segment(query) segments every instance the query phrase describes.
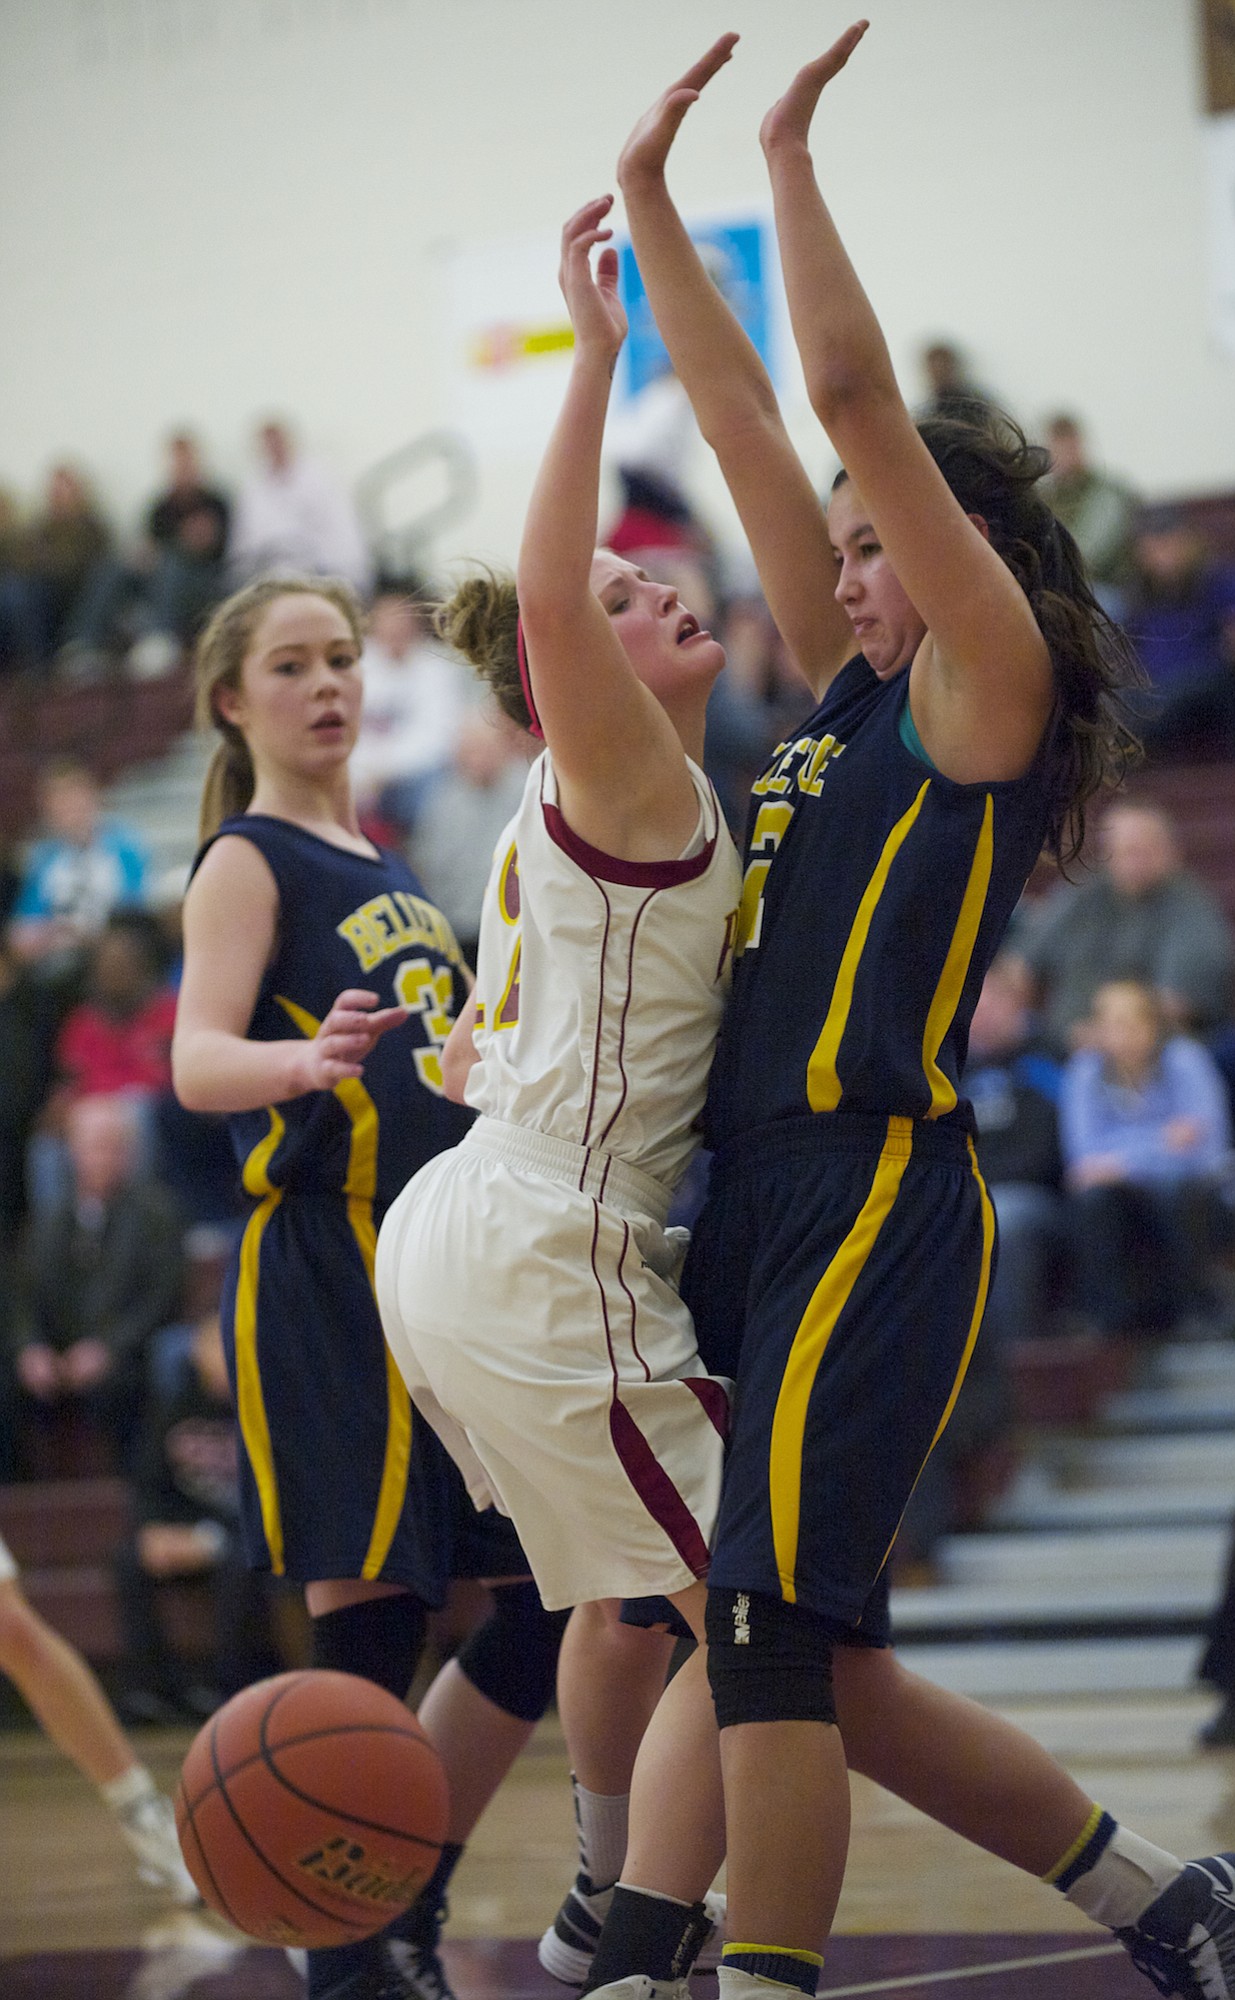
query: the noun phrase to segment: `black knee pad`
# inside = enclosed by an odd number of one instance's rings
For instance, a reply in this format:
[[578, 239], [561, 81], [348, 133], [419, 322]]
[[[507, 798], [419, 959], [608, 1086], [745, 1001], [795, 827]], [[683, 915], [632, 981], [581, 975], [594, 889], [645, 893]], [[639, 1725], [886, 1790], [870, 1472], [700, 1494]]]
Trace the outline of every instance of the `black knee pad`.
[[546, 1612], [535, 1585], [531, 1580], [493, 1586], [494, 1607], [488, 1619], [464, 1643], [454, 1657], [471, 1683], [498, 1707], [522, 1721], [535, 1722], [543, 1715], [554, 1693], [558, 1655], [569, 1611]]
[[760, 1720], [837, 1722], [832, 1683], [832, 1652], [836, 1640], [830, 1623], [811, 1612], [767, 1594], [709, 1588], [706, 1613], [709, 1678], [720, 1728]]
[[428, 1613], [423, 1601], [408, 1591], [365, 1600], [312, 1618], [312, 1666], [349, 1672], [378, 1683], [401, 1700], [405, 1699], [418, 1664], [425, 1637]]

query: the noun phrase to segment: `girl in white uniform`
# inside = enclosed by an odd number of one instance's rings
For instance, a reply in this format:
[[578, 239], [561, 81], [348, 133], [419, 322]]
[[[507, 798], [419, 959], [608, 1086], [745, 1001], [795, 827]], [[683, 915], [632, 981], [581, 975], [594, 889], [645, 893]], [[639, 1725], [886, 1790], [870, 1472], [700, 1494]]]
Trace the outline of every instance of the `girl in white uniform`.
[[564, 229], [561, 281], [577, 334], [571, 381], [529, 508], [516, 582], [473, 578], [447, 608], [446, 634], [482, 668], [510, 712], [543, 732], [548, 747], [531, 769], [521, 808], [498, 847], [485, 897], [476, 990], [447, 1051], [480, 1118], [460, 1146], [429, 1163], [394, 1202], [379, 1237], [376, 1283], [388, 1340], [415, 1399], [459, 1462], [479, 1505], [492, 1500], [512, 1515], [548, 1608], [612, 1597], [666, 1594], [698, 1630], [727, 1420], [726, 1384], [706, 1373], [673, 1281], [677, 1248], [664, 1228], [670, 1196], [692, 1153], [727, 982], [740, 886], [736, 857], [700, 760], [706, 700], [724, 655], [675, 595], [608, 551], [595, 551], [600, 446], [612, 368], [625, 331], [611, 249], [591, 272], [589, 250], [604, 239], [608, 197], [585, 206]]

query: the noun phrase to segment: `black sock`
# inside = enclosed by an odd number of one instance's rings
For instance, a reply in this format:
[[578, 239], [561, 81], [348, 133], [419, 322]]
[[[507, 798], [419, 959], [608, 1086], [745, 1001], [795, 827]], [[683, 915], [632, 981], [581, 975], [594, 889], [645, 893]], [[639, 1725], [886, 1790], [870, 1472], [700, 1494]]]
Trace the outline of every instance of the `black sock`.
[[702, 1903], [690, 1904], [618, 1884], [582, 1993], [637, 1973], [662, 1982], [686, 1976], [710, 1923]]
[[364, 1975], [377, 1985], [385, 1969], [385, 1960], [380, 1938], [370, 1938], [333, 1948], [310, 1950], [307, 1954], [307, 2000], [328, 2000], [328, 1996], [349, 1980]]
[[405, 1699], [418, 1663], [427, 1625], [427, 1609], [421, 1600], [408, 1591], [394, 1595], [371, 1598], [312, 1618], [312, 1661], [314, 1668], [346, 1671], [379, 1684], [401, 1700]]
[[464, 1849], [463, 1844], [447, 1842], [442, 1847], [438, 1863], [414, 1902], [391, 1923], [384, 1934], [408, 1940], [427, 1950], [436, 1950], [443, 1924], [448, 1914], [447, 1888]]

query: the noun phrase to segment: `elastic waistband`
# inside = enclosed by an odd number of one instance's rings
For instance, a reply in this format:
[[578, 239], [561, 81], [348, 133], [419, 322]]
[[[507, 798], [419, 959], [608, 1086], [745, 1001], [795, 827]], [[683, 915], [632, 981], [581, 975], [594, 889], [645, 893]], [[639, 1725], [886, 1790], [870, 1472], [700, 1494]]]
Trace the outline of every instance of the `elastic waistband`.
[[483, 1115], [472, 1124], [461, 1143], [463, 1148], [477, 1151], [592, 1196], [627, 1217], [647, 1217], [664, 1229], [672, 1191], [640, 1170], [604, 1152]]
[[805, 1115], [771, 1121], [734, 1136], [715, 1154], [714, 1171], [726, 1172], [773, 1157], [790, 1156], [807, 1159], [824, 1155], [855, 1154], [919, 1160], [968, 1167], [970, 1163], [970, 1138], [964, 1127], [944, 1126], [902, 1116], [849, 1112]]

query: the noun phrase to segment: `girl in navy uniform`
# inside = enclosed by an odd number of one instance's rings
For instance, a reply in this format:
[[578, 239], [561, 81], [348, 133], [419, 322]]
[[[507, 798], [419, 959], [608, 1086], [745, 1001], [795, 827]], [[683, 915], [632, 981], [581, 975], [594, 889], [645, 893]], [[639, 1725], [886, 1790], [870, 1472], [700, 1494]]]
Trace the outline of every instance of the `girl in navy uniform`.
[[363, 1674], [405, 1697], [421, 1652], [428, 1610], [441, 1605], [452, 1574], [505, 1579], [492, 1616], [431, 1688], [421, 1716], [447, 1762], [454, 1814], [443, 1865], [412, 1912], [381, 1938], [309, 1955], [309, 1994], [347, 2000], [414, 1994], [437, 2000], [436, 1921], [448, 1873], [474, 1820], [549, 1699], [561, 1622], [544, 1614], [508, 1522], [476, 1516], [438, 1440], [418, 1421], [384, 1342], [371, 1283], [376, 1234], [387, 1203], [424, 1161], [461, 1138], [470, 1116], [443, 1096], [440, 1053], [470, 982], [450, 928], [405, 864], [361, 834], [347, 774], [362, 701], [360, 610], [348, 589], [333, 582], [273, 578], [256, 583], [221, 606], [198, 644], [199, 710], [224, 737], [204, 789], [201, 848], [184, 908], [185, 960], [173, 1055], [176, 1092], [189, 1109], [227, 1113], [251, 1211], [226, 1281], [222, 1318], [241, 1437], [243, 1526], [250, 1563], [304, 1583], [316, 1665]]
[[[729, 1908], [721, 2000], [756, 2000], [769, 1989], [813, 1992], [844, 1869], [848, 1826], [847, 1761], [988, 1849], [1052, 1882], [1118, 1935], [1161, 1992], [1198, 1999], [1235, 1993], [1234, 1856], [1188, 1865], [1114, 1824], [1039, 1747], [997, 1718], [904, 1672], [888, 1644], [887, 1560], [913, 1486], [957, 1399], [982, 1318], [995, 1248], [994, 1216], [974, 1158], [972, 1114], [957, 1090], [971, 1010], [1012, 908], [1043, 845], [1064, 857], [1078, 849], [1086, 799], [1119, 774], [1131, 748], [1118, 697], [1133, 674], [1125, 643], [1094, 601], [1075, 547], [1033, 488], [1048, 462], [1009, 424], [913, 423], [898, 391], [883, 337], [820, 196], [806, 140], [817, 97], [861, 41], [863, 22], [800, 75], [763, 124], [791, 316], [812, 402], [844, 466], [825, 511], [789, 443], [766, 373], [695, 256], [663, 181], [666, 155], [687, 108], [733, 52], [729, 35], [659, 100], [628, 142], [619, 169], [637, 260], [659, 327], [740, 510], [772, 612], [820, 704], [754, 786], [733, 994], [718, 1048], [706, 1112], [713, 1176], [682, 1280], [707, 1365], [738, 1377], [734, 1429], [710, 1571], [707, 1637], [725, 1791]], [[675, 1969], [637, 1895], [618, 1898], [594, 1959], [592, 1988], [667, 1980]], [[623, 1880], [629, 1891], [697, 1893], [705, 1875], [673, 1883], [636, 1872], [646, 1843], [635, 1826]], [[651, 1724], [660, 1791], [679, 1809], [691, 1772]]]

